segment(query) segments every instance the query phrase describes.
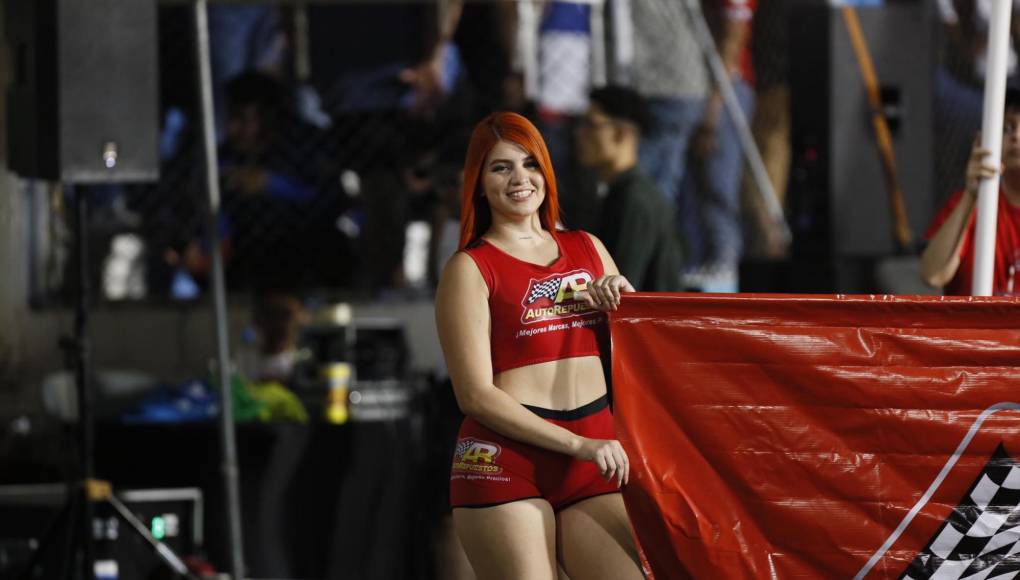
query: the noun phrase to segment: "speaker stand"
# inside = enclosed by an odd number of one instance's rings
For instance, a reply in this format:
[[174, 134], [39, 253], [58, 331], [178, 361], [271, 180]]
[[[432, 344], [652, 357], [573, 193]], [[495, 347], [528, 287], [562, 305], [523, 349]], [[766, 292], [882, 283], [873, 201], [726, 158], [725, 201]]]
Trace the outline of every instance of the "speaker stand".
[[194, 578], [180, 558], [167, 546], [155, 538], [136, 516], [113, 494], [110, 483], [95, 478], [94, 467], [95, 436], [92, 391], [90, 387], [91, 353], [88, 331], [88, 309], [90, 298], [87, 227], [88, 213], [87, 192], [76, 188], [72, 190], [75, 204], [74, 236], [77, 252], [77, 290], [75, 298], [74, 336], [61, 338], [60, 345], [74, 369], [78, 411], [74, 432], [76, 443], [73, 447], [77, 455], [72, 484], [68, 486], [67, 498], [59, 514], [42, 539], [32, 558], [18, 577], [26, 580], [38, 578], [43, 556], [56, 549], [53, 545], [63, 538], [66, 542], [59, 557], [60, 578], [91, 580], [95, 578], [95, 562], [93, 522], [94, 506], [99, 503], [108, 503], [136, 534], [151, 546], [162, 562], [178, 575], [190, 579]]

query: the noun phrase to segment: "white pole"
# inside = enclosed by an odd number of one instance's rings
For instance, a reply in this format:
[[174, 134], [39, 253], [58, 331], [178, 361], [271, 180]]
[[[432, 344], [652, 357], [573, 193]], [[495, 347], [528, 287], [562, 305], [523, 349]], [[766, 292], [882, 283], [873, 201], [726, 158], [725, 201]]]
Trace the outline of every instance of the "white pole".
[[[994, 0], [989, 25], [989, 37], [987, 49], [987, 66], [985, 84], [983, 118], [981, 133], [981, 147], [992, 152], [993, 159], [1000, 159], [1006, 82], [1006, 74], [1010, 37], [1010, 23], [1013, 0]], [[979, 189], [977, 207], [977, 222], [974, 249], [974, 268], [972, 274], [972, 296], [988, 296], [992, 294], [993, 273], [999, 185], [999, 174], [992, 178], [982, 181]]]

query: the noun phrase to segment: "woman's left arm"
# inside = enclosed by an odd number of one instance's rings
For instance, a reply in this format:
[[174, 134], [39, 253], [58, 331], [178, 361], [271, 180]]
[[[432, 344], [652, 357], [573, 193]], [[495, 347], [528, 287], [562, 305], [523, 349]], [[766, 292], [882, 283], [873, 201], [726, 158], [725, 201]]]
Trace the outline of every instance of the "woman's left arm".
[[619, 273], [617, 266], [604, 245], [596, 236], [586, 232], [595, 247], [602, 262], [604, 274], [590, 284], [588, 291], [581, 295], [590, 306], [603, 311], [616, 310], [620, 303], [622, 292], [635, 292], [635, 289], [627, 279]]

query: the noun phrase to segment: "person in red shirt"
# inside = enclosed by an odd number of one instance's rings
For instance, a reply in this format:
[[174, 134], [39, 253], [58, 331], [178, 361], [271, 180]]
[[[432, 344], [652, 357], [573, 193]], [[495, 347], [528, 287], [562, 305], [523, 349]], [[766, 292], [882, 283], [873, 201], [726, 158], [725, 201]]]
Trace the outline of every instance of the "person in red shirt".
[[936, 216], [926, 234], [928, 244], [921, 256], [921, 277], [928, 285], [942, 288], [946, 295], [970, 295], [972, 274], [974, 264], [973, 247], [976, 225], [976, 199], [981, 180], [990, 178], [1001, 170], [998, 204], [992, 294], [997, 295], [1020, 295], [1020, 184], [1020, 89], [1011, 87], [1007, 90], [1001, 154], [1001, 164], [998, 168], [991, 159], [992, 152], [980, 147], [979, 140], [975, 141], [967, 168], [965, 188], [952, 195]]
[[619, 488], [629, 480], [629, 458], [614, 434], [601, 355], [605, 355], [605, 311], [618, 308], [621, 292], [634, 291], [599, 240], [586, 232], [557, 230], [559, 207], [555, 179], [547, 147], [535, 127], [521, 115], [503, 112], [485, 117], [472, 133], [465, 163], [460, 249], [446, 264], [435, 296], [437, 329], [458, 404], [466, 417], [459, 432], [451, 469], [450, 493], [454, 527], [478, 577], [556, 580], [560, 567], [572, 578], [641, 579], [643, 574]]

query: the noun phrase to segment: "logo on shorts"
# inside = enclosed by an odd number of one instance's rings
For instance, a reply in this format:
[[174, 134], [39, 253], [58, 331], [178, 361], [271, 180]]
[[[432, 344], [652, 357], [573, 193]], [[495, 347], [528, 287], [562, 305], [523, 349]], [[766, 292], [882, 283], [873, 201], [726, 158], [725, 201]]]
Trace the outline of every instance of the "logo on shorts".
[[575, 292], [586, 290], [588, 285], [593, 279], [591, 274], [584, 270], [577, 270], [564, 274], [557, 274], [540, 280], [532, 279], [522, 301], [523, 308], [521, 321], [524, 325], [559, 318], [564, 318], [583, 315], [593, 311], [585, 302], [575, 299]]
[[495, 464], [495, 460], [501, 452], [501, 447], [497, 444], [471, 437], [460, 439], [456, 445], [452, 470], [484, 474], [498, 474], [503, 471], [502, 467]]

